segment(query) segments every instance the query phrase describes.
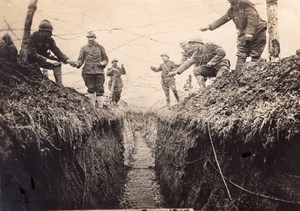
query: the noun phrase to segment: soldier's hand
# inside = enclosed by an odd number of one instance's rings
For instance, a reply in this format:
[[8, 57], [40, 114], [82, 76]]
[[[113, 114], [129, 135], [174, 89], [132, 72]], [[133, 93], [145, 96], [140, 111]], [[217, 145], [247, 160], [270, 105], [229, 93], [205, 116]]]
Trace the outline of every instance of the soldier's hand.
[[245, 34], [245, 37], [246, 41], [251, 41], [253, 39], [253, 35], [251, 34]]
[[169, 72], [168, 76], [169, 75], [170, 76], [174, 76], [179, 73], [178, 72], [176, 69], [175, 71]]
[[151, 70], [155, 71], [153, 70], [157, 69], [153, 66], [150, 66]]
[[204, 32], [211, 29], [210, 28], [209, 26], [205, 26], [207, 27], [203, 27], [199, 29], [200, 31]]
[[54, 60], [48, 59], [46, 59], [46, 62], [52, 64], [54, 66], [59, 66], [60, 64], [60, 62]]
[[213, 67], [213, 64], [210, 62], [209, 62], [205, 65], [208, 69], [209, 68]]

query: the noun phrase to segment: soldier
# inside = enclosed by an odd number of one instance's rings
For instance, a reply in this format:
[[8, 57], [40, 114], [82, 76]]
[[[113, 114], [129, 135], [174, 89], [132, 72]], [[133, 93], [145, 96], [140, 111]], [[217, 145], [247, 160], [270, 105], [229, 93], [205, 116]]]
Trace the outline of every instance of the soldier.
[[189, 75], [189, 77], [186, 81], [186, 82], [183, 87], [184, 91], [189, 92], [191, 92], [192, 88], [193, 90], [192, 79], [192, 75]]
[[200, 28], [200, 32], [201, 31], [213, 30], [221, 26], [231, 20], [235, 23], [236, 28], [238, 32], [237, 45], [238, 50], [237, 55], [236, 70], [241, 69], [243, 65], [246, 61], [246, 58], [250, 56], [252, 61], [258, 61], [265, 47], [266, 43], [266, 33], [267, 25], [266, 21], [262, 20], [259, 15], [253, 3], [248, 0], [228, 0], [231, 5], [229, 9], [226, 14], [219, 19], [214, 22], [210, 24], [206, 27]]
[[169, 107], [170, 105], [170, 93], [169, 89], [171, 89], [172, 90], [177, 101], [178, 102], [179, 102], [179, 98], [178, 93], [176, 89], [175, 79], [174, 76], [171, 76], [169, 75], [176, 67], [175, 63], [173, 61], [169, 60], [169, 56], [166, 54], [161, 54], [161, 59], [162, 57], [163, 63], [157, 68], [156, 68], [152, 66], [149, 68], [155, 72], [162, 72], [161, 77], [162, 77], [161, 84], [166, 97], [167, 106]]
[[[42, 20], [39, 25], [39, 30], [33, 33], [29, 36], [28, 51], [28, 63], [37, 63], [41, 69], [42, 68], [53, 70], [54, 74], [55, 80], [58, 84], [62, 84], [62, 77], [61, 62], [69, 64], [73, 66], [76, 64], [72, 61], [70, 61], [68, 57], [64, 54], [61, 51], [56, 45], [55, 41], [52, 37], [53, 26], [51, 24], [48, 20]], [[49, 51], [51, 51], [56, 56], [51, 56]]]
[[120, 68], [118, 65], [118, 61], [117, 59], [113, 59], [112, 62], [112, 67], [108, 68], [107, 72], [107, 76], [110, 76], [110, 80], [108, 83], [109, 89], [111, 92], [111, 101], [113, 105], [117, 105], [117, 104], [119, 101], [120, 100], [123, 87], [123, 82], [121, 76], [126, 74], [126, 71], [123, 64], [122, 64]]
[[[82, 71], [82, 76], [86, 86], [88, 89], [87, 91], [89, 94], [90, 103], [95, 107], [96, 106], [99, 108], [103, 108], [103, 104], [104, 84], [105, 80], [104, 69], [108, 63], [108, 58], [106, 53], [104, 47], [99, 44], [96, 40], [96, 34], [91, 31], [87, 33], [88, 44], [87, 44], [81, 48], [78, 59], [76, 63], [77, 68], [80, 68], [84, 64]], [[97, 99], [97, 105], [95, 104]]]
[[185, 50], [192, 56], [186, 60], [183, 64], [174, 71], [169, 74], [171, 76], [178, 74], [180, 74], [190, 67], [194, 64], [195, 66], [194, 71], [194, 75], [200, 88], [204, 88], [207, 77], [217, 77], [221, 76], [224, 72], [229, 71], [230, 65], [229, 61], [224, 58], [226, 54], [224, 50], [219, 46], [213, 43], [206, 43], [204, 44], [200, 38], [194, 38], [189, 41], [189, 48]]
[[12, 40], [11, 36], [7, 33], [5, 33], [2, 38], [4, 45], [5, 50], [6, 52], [6, 56], [5, 56], [8, 61], [16, 62], [17, 61], [17, 57], [18, 51]]

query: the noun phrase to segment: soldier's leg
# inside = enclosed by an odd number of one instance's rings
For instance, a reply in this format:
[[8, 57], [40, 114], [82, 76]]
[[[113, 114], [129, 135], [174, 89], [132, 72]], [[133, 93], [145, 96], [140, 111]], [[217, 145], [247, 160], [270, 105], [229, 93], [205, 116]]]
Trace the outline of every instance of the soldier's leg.
[[170, 106], [170, 98], [169, 87], [167, 83], [165, 83], [163, 79], [162, 79], [161, 83], [163, 91], [164, 91], [166, 98], [167, 107], [168, 106]]
[[53, 67], [54, 78], [55, 78], [56, 83], [61, 84], [62, 84], [62, 69], [60, 64], [59, 66], [57, 66]]
[[256, 39], [251, 42], [251, 52], [250, 50], [251, 61], [255, 62], [259, 60], [265, 48], [266, 44], [266, 30], [264, 30], [257, 34]]
[[240, 70], [242, 69], [244, 65], [249, 54], [250, 49], [245, 40], [245, 39], [244, 35], [239, 35], [237, 39], [237, 55], [236, 53], [237, 58], [235, 70], [239, 71]]
[[194, 68], [193, 72], [198, 84], [200, 88], [204, 88], [205, 86], [205, 82], [207, 77], [214, 77], [215, 75], [215, 70], [214, 72], [213, 68], [208, 68], [204, 66], [196, 66], [198, 67]]
[[116, 95], [116, 102], [117, 104], [120, 100], [122, 91], [122, 87], [118, 87], [118, 89]]
[[96, 96], [97, 106], [95, 107], [102, 108], [103, 108], [103, 103], [104, 99], [103, 98], [104, 90], [104, 86], [105, 78], [104, 74], [97, 74], [99, 75], [95, 75], [95, 88]]
[[173, 92], [175, 97], [178, 103], [179, 101], [179, 96], [177, 91], [175, 82], [175, 78], [172, 78], [174, 79], [169, 82], [169, 86]]
[[87, 91], [89, 95], [89, 99], [92, 106], [95, 107], [95, 87], [94, 89], [95, 80], [93, 75], [82, 75], [84, 81], [86, 86], [88, 89]]

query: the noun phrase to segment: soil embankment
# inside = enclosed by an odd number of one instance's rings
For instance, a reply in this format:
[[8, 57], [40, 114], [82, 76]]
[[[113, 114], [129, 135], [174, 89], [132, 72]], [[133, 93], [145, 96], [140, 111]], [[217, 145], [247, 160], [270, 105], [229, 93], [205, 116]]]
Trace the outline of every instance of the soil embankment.
[[88, 99], [72, 89], [59, 86], [43, 77], [37, 68], [19, 66], [0, 61], [0, 141], [0, 178], [1, 192], [0, 196], [1, 210], [24, 210], [59, 209], [117, 208], [125, 181], [126, 169], [124, 162], [128, 156], [124, 148], [124, 142], [130, 146], [130, 123], [124, 120], [123, 116], [113, 113], [110, 109], [97, 111], [89, 105]]
[[[150, 130], [146, 133], [154, 140], [156, 169], [164, 198], [167, 207], [189, 207], [205, 210], [264, 210], [299, 210], [300, 194], [300, 153], [300, 57], [293, 56], [276, 63], [269, 64], [262, 61], [256, 64], [248, 64], [242, 72], [227, 73], [221, 80], [216, 80], [214, 84], [189, 96], [180, 104], [169, 110], [160, 110], [148, 112], [145, 124], [153, 127], [152, 132], [157, 131], [154, 137]], [[229, 190], [226, 190], [223, 179], [225, 180]]]

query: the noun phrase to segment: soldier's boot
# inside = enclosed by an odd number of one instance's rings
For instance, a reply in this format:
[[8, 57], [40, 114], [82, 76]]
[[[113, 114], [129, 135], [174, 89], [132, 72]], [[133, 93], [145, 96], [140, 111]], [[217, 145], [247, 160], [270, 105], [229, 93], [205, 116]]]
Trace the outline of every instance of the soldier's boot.
[[235, 70], [238, 71], [242, 69], [246, 61], [246, 58], [244, 58], [238, 57], [237, 60]]
[[90, 103], [94, 108], [95, 106], [95, 94], [93, 93], [89, 93], [89, 99]]
[[103, 108], [103, 104], [104, 106], [103, 102], [104, 98], [103, 100], [103, 96], [97, 96], [96, 99], [97, 102], [96, 107], [99, 108]]
[[195, 76], [200, 89], [201, 89], [205, 87], [205, 80], [203, 76], [197, 75], [199, 76]]
[[57, 66], [56, 66], [53, 68], [53, 72], [56, 83], [63, 85], [62, 84], [62, 72], [61, 65]]

